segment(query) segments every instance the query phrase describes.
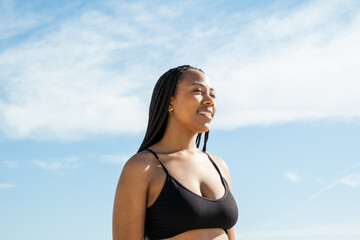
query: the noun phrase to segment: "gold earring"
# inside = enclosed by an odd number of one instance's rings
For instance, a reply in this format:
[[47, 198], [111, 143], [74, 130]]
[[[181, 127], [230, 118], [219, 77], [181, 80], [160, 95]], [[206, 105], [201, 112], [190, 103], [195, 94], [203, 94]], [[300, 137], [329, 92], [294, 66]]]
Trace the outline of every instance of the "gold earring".
[[174, 111], [172, 104], [169, 105], [169, 110], [167, 111], [172, 112]]

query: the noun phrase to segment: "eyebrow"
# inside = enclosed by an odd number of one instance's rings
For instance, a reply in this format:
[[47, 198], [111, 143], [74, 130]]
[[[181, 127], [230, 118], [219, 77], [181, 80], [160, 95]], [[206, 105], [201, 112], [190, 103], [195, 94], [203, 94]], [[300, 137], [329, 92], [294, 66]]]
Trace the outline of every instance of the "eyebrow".
[[[194, 85], [199, 85], [205, 87], [207, 87], [202, 83], [194, 82], [196, 83], [191, 84]], [[210, 90], [215, 91], [214, 88], [210, 88]]]

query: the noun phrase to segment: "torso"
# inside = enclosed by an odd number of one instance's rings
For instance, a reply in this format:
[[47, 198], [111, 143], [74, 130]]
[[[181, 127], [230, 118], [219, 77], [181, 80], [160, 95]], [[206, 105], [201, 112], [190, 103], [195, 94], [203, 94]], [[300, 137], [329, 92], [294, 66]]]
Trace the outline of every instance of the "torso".
[[[221, 178], [211, 162], [209, 160], [207, 155], [200, 151], [195, 153], [189, 154], [176, 153], [174, 154], [164, 154], [153, 149], [158, 155], [158, 156], [167, 169], [169, 173], [185, 187], [197, 195], [212, 199], [219, 199], [224, 195], [225, 191]], [[149, 152], [149, 157], [152, 161], [151, 167], [151, 173], [148, 191], [147, 207], [150, 207], [157, 199], [164, 185], [166, 178], [166, 174], [158, 160]], [[173, 240], [193, 240], [197, 239], [216, 240], [227, 240], [228, 237], [224, 230], [220, 228], [213, 228], [209, 229], [197, 229], [188, 231], [166, 239]], [[216, 163], [225, 179], [230, 182], [227, 176], [221, 168], [221, 163]]]

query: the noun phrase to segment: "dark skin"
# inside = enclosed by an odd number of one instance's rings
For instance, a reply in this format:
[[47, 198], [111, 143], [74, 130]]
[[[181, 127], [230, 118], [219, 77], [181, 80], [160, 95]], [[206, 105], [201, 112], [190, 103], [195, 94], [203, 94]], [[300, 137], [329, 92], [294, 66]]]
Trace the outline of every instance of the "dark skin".
[[[170, 174], [191, 191], [200, 196], [213, 199], [219, 199], [224, 195], [225, 190], [218, 173], [206, 155], [195, 146], [196, 133], [209, 131], [212, 118], [216, 111], [215, 93], [207, 76], [198, 70], [190, 70], [184, 73], [169, 107], [169, 117], [166, 130], [162, 139], [148, 148], [156, 152]], [[148, 150], [136, 154], [127, 161], [122, 171], [116, 191], [113, 216], [113, 240], [143, 240], [146, 208], [152, 205], [156, 200], [161, 191], [165, 181], [166, 174], [157, 159]], [[228, 236], [222, 228], [210, 228], [208, 229], [198, 229], [186, 231], [167, 240], [235, 240], [234, 228], [229, 229]], [[225, 162], [215, 155], [209, 154], [213, 159], [231, 188], [229, 170]], [[212, 114], [204, 113], [204, 109], [210, 110]]]

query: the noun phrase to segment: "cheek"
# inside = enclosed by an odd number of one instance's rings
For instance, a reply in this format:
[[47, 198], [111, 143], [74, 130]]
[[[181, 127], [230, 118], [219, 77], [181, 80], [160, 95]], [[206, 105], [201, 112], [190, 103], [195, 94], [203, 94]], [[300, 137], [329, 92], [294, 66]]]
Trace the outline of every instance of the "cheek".
[[217, 110], [217, 106], [215, 102], [214, 103], [214, 108], [213, 106], [214, 112], [214, 116], [216, 114]]
[[188, 96], [183, 96], [180, 100], [180, 98], [178, 99], [174, 108], [176, 107], [177, 112], [185, 113], [186, 112], [192, 112], [197, 110], [199, 106], [199, 101], [197, 97], [193, 95], [186, 95]]
[[190, 106], [193, 105], [198, 104], [200, 101], [200, 97], [192, 94], [185, 94], [180, 98], [178, 100], [178, 105]]

